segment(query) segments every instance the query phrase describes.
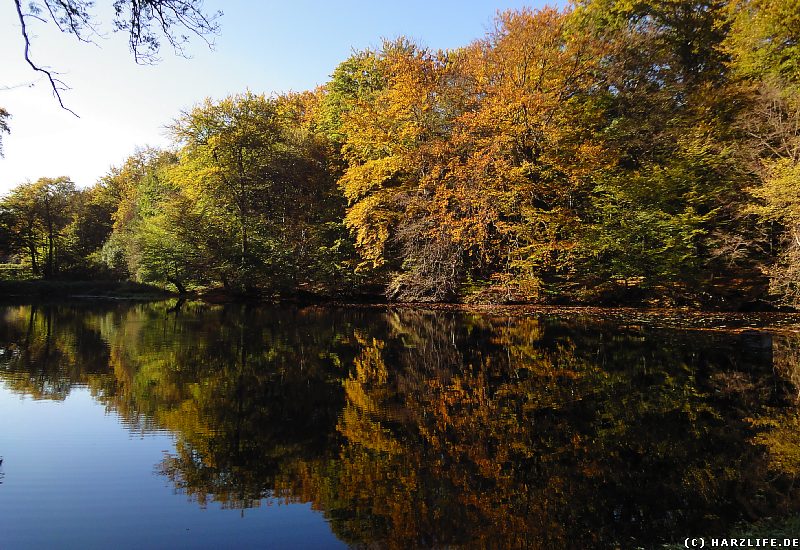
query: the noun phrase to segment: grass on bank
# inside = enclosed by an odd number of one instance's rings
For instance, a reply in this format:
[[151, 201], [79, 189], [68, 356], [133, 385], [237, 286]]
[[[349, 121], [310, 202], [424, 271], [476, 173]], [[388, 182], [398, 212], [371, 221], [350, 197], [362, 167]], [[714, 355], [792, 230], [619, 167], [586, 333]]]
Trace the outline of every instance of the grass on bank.
[[0, 280], [0, 298], [15, 298], [19, 297], [34, 298], [89, 298], [112, 299], [139, 299], [143, 300], [168, 297], [175, 294], [155, 286], [127, 281], [73, 281], [28, 279], [30, 280]]

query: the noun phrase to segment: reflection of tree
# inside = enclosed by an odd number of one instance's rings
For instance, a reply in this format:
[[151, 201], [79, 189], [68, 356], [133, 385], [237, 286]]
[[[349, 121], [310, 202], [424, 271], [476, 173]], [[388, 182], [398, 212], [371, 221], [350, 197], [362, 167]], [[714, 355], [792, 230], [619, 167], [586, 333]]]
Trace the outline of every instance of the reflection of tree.
[[101, 376], [107, 370], [108, 358], [107, 349], [96, 330], [91, 327], [83, 311], [75, 308], [50, 305], [5, 308], [4, 315], [0, 323], [0, 378], [13, 391], [30, 395], [37, 399], [51, 399], [64, 400], [74, 384], [87, 384]]
[[779, 334], [772, 339], [773, 367], [783, 380], [789, 383], [788, 397], [795, 406], [788, 408], [777, 407], [769, 414], [753, 419], [752, 423], [758, 432], [754, 438], [754, 442], [766, 448], [770, 471], [777, 476], [776, 481], [781, 482], [784, 487], [793, 487], [794, 481], [800, 477], [800, 411], [797, 407], [800, 401], [800, 339], [796, 334]]
[[[178, 434], [177, 455], [165, 458], [161, 469], [178, 487], [205, 504], [209, 497], [235, 507], [250, 506], [266, 496], [274, 496], [275, 478], [283, 466], [302, 458], [313, 456], [325, 447], [336, 417], [336, 400], [330, 398], [332, 387], [321, 368], [308, 368], [293, 351], [278, 340], [259, 339], [240, 324], [238, 339], [232, 339], [222, 353], [218, 350], [204, 370], [202, 378], [193, 384], [196, 393], [174, 415], [163, 416], [164, 425]], [[208, 428], [200, 430], [184, 424], [187, 418], [200, 419]], [[258, 343], [251, 352], [251, 342]]]
[[[163, 305], [112, 307], [99, 311], [45, 306], [8, 309], [0, 333], [0, 376], [15, 392], [63, 397], [73, 384], [89, 384], [96, 397], [136, 429], [167, 429], [176, 435], [176, 449], [156, 467], [175, 487], [203, 505], [213, 501], [234, 509], [258, 505], [266, 497], [308, 502], [325, 513], [337, 535], [349, 543], [387, 547], [447, 546], [570, 547], [650, 545], [674, 540], [688, 532], [722, 533], [735, 521], [782, 515], [800, 503], [792, 482], [800, 473], [795, 427], [800, 427], [793, 403], [797, 385], [791, 370], [793, 342], [756, 336], [645, 330], [533, 317], [514, 318], [401, 311], [382, 314], [353, 311], [223, 308], [188, 304], [176, 313]], [[772, 352], [780, 378], [772, 373]]]
[[[324, 486], [326, 491], [315, 496], [342, 537], [350, 542], [377, 541], [392, 547], [469, 544], [478, 546], [549, 547], [645, 544], [660, 540], [673, 540], [688, 529], [720, 530], [731, 521], [777, 513], [798, 499], [770, 485], [759, 453], [746, 441], [750, 433], [741, 407], [767, 403], [776, 396], [762, 394], [772, 380], [762, 351], [740, 352], [738, 342], [722, 337], [628, 331], [621, 334], [596, 326], [574, 327], [528, 319], [451, 318], [407, 312], [390, 317], [391, 333], [384, 339], [362, 339], [362, 351], [345, 386], [347, 399], [339, 430], [348, 440], [335, 464], [333, 491], [330, 464], [321, 474], [326, 482], [307, 481], [307, 486]], [[719, 396], [718, 368], [765, 382], [733, 389]]]
[[137, 412], [146, 414], [155, 424], [177, 434], [176, 454], [166, 456], [158, 468], [180, 490], [204, 505], [213, 500], [234, 508], [253, 506], [266, 496], [292, 497], [275, 491], [275, 479], [283, 468], [302, 458], [319, 455], [328, 446], [342, 401], [336, 375], [338, 334], [334, 327], [321, 328], [313, 312], [264, 311], [196, 307], [183, 310], [177, 317], [164, 317], [141, 324], [141, 332], [133, 342], [110, 340], [117, 373], [132, 373], [116, 407], [123, 408], [127, 398]]

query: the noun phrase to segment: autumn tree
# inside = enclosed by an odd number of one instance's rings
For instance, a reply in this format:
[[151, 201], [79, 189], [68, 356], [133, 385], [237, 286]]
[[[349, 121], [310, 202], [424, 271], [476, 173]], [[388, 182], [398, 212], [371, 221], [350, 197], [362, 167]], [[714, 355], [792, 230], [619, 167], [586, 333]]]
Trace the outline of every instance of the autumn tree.
[[1, 208], [13, 219], [13, 230], [16, 234], [16, 243], [19, 248], [28, 251], [32, 270], [35, 275], [42, 274], [47, 280], [56, 277], [63, 267], [62, 256], [65, 250], [65, 230], [71, 221], [77, 191], [73, 182], [67, 177], [59, 178], [42, 178], [33, 183], [24, 184], [14, 188], [8, 196], [3, 199]]
[[595, 115], [590, 97], [595, 68], [603, 46], [590, 35], [571, 31], [568, 13], [549, 10], [509, 12], [499, 16], [496, 30], [486, 39], [460, 51], [433, 53], [404, 40], [386, 44], [377, 56], [378, 73], [384, 75], [384, 85], [358, 100], [342, 119], [343, 155], [349, 165], [339, 183], [350, 203], [346, 219], [364, 259], [372, 266], [386, 266], [395, 272], [389, 294], [408, 299], [453, 299], [469, 279], [526, 283], [526, 296], [536, 295], [536, 285], [557, 269], [574, 239], [571, 230], [592, 167], [597, 164], [599, 146], [591, 140]]
[[121, 167], [113, 169], [102, 181], [105, 187], [119, 193], [119, 203], [114, 214], [113, 231], [102, 250], [103, 260], [109, 267], [138, 281], [172, 285], [181, 292], [185, 292], [189, 284], [204, 281], [211, 275], [205, 256], [206, 244], [202, 240], [203, 232], [192, 202], [184, 196], [170, 178], [170, 172], [178, 161], [173, 153], [150, 148], [141, 150], [130, 157]]
[[237, 251], [228, 251], [224, 260], [241, 273], [243, 286], [252, 287], [252, 272], [260, 255], [254, 251], [254, 226], [262, 208], [271, 209], [277, 199], [278, 187], [274, 161], [283, 152], [274, 104], [263, 96], [247, 93], [215, 102], [209, 100], [183, 115], [173, 126], [173, 135], [182, 147], [180, 163], [187, 191], [209, 212], [218, 230], [237, 241]]
[[379, 54], [363, 53], [339, 67], [332, 87], [347, 89], [349, 63], [369, 61], [368, 66], [359, 75], [367, 81], [367, 86], [350, 87], [350, 108], [341, 114], [340, 135], [345, 136], [341, 152], [348, 165], [338, 183], [350, 205], [344, 221], [355, 236], [356, 244], [364, 261], [360, 269], [385, 268], [391, 270], [402, 269], [403, 257], [398, 232], [410, 200], [418, 188], [421, 169], [418, 152], [433, 136], [431, 132], [437, 115], [433, 108], [434, 89], [438, 62], [430, 52], [403, 38], [393, 42], [386, 42]]
[[27, 183], [16, 187], [4, 197], [0, 205], [3, 215], [5, 228], [8, 230], [7, 251], [11, 253], [20, 252], [27, 254], [32, 273], [36, 275], [40, 275], [40, 261], [39, 246], [41, 238], [41, 230], [36, 213], [36, 198], [33, 184]]
[[59, 259], [57, 255], [60, 251], [60, 243], [63, 236], [63, 231], [71, 220], [70, 212], [76, 189], [74, 183], [67, 178], [48, 179], [43, 177], [34, 184], [34, 192], [36, 196], [36, 212], [43, 230], [46, 243], [45, 261], [43, 270], [44, 278], [54, 278], [59, 272]]
[[546, 9], [511, 11], [499, 15], [494, 29], [484, 41], [474, 44], [469, 54], [475, 96], [480, 100], [477, 108], [468, 110], [459, 120], [454, 142], [459, 144], [459, 156], [451, 162], [449, 169], [458, 195], [472, 193], [483, 214], [463, 217], [471, 226], [471, 233], [484, 242], [481, 253], [491, 264], [487, 279], [502, 287], [508, 299], [529, 299], [538, 296], [567, 272], [570, 265], [570, 252], [577, 242], [577, 230], [594, 176], [610, 159], [597, 135], [602, 127], [602, 95], [598, 94], [598, 63], [606, 53], [603, 41], [577, 27], [570, 12]]
[[723, 46], [731, 59], [730, 66], [737, 83], [747, 95], [744, 109], [739, 113], [735, 127], [743, 134], [737, 149], [753, 182], [750, 192], [756, 201], [746, 210], [756, 216], [764, 230], [763, 238], [751, 244], [776, 253], [764, 261], [764, 268], [770, 279], [771, 292], [779, 301], [796, 306], [800, 301], [800, 205], [797, 198], [800, 187], [800, 52], [797, 45], [800, 34], [800, 22], [796, 2], [788, 1], [764, 2], [755, 0], [730, 3], [732, 29]]
[[209, 100], [186, 113], [173, 124], [173, 134], [180, 148], [178, 165], [172, 176], [185, 195], [194, 202], [211, 229], [227, 241], [215, 256], [215, 268], [223, 284], [251, 292], [258, 286], [277, 288], [296, 286], [320, 244], [323, 232], [319, 231], [325, 223], [341, 219], [341, 212], [336, 212], [340, 199], [334, 195], [334, 183], [326, 171], [325, 152], [308, 128], [311, 118], [307, 110], [312, 108], [313, 96], [303, 98], [287, 96], [273, 99], [248, 92], [218, 101]]
[[[579, 292], [625, 296], [624, 300], [632, 300], [636, 294], [691, 300], [713, 287], [715, 279], [731, 280], [733, 273], [749, 273], [745, 279], [758, 283], [751, 258], [734, 244], [741, 240], [747, 227], [740, 212], [747, 181], [741, 178], [738, 161], [733, 153], [737, 137], [731, 124], [741, 103], [740, 91], [728, 85], [728, 59], [721, 47], [729, 27], [724, 2], [660, 0], [638, 3], [597, 0], [580, 4], [573, 17], [581, 32], [595, 35], [605, 43], [606, 52], [598, 67], [601, 116], [599, 129], [606, 164], [593, 171], [589, 204], [579, 228], [580, 238], [573, 252]], [[747, 295], [750, 289], [739, 289], [739, 295]]]
[[90, 274], [99, 275], [98, 270], [102, 269], [102, 261], [100, 257], [100, 251], [112, 233], [113, 225], [113, 217], [119, 207], [120, 197], [117, 190], [108, 184], [108, 180], [102, 179], [95, 184], [87, 188], [77, 190], [73, 203], [71, 221], [64, 231], [67, 244], [68, 259], [72, 270], [82, 271], [84, 275]]

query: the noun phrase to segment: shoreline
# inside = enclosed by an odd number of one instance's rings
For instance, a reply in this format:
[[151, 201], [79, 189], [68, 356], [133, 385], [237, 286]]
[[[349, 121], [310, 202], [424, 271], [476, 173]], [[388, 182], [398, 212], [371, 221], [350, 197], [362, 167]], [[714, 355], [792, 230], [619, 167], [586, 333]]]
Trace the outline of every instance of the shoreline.
[[134, 282], [90, 281], [27, 280], [23, 281], [0, 281], [0, 302], [60, 301], [93, 302], [150, 302], [177, 300], [180, 304], [193, 302], [219, 306], [236, 305], [259, 307], [286, 307], [330, 309], [436, 312], [486, 315], [490, 317], [516, 317], [547, 316], [578, 319], [594, 322], [610, 323], [631, 328], [655, 328], [733, 332], [763, 331], [780, 332], [800, 332], [800, 311], [740, 311], [686, 307], [663, 307], [624, 305], [603, 306], [583, 304], [579, 305], [560, 305], [531, 303], [517, 304], [489, 304], [433, 302], [396, 302], [319, 298], [270, 300], [212, 293], [191, 292], [183, 295], [153, 286]]
[[746, 312], [707, 310], [688, 308], [613, 306], [596, 306], [582, 305], [568, 306], [533, 304], [498, 305], [480, 304], [406, 303], [364, 304], [340, 302], [316, 305], [316, 307], [363, 309], [405, 310], [480, 314], [491, 317], [518, 318], [538, 316], [583, 319], [593, 322], [610, 323], [632, 329], [641, 328], [696, 330], [742, 333], [757, 331], [782, 332], [800, 332], [800, 311], [768, 311]]
[[172, 298], [179, 296], [172, 292], [150, 285], [126, 281], [95, 281], [35, 280], [2, 280], [0, 284], [0, 299], [65, 299], [88, 300], [152, 301]]

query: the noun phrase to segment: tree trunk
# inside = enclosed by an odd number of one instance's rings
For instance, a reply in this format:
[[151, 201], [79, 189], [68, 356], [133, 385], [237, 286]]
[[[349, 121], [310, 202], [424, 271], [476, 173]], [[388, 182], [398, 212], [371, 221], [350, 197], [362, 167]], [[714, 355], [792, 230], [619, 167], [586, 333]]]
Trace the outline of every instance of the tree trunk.
[[169, 277], [171, 278], [167, 278], [167, 281], [175, 286], [180, 294], [186, 294], [187, 292], [185, 287], [180, 280], [174, 277]]
[[48, 229], [48, 249], [46, 261], [45, 276], [46, 279], [52, 279], [54, 272], [54, 238], [52, 229], [52, 225]]
[[37, 263], [36, 248], [35, 244], [31, 243], [29, 246], [29, 250], [31, 259], [31, 265], [32, 271], [34, 275], [39, 275], [39, 268]]
[[251, 274], [249, 268], [248, 243], [248, 237], [245, 213], [242, 213], [241, 221], [241, 231], [242, 235], [241, 248], [241, 253], [240, 280], [246, 294], [252, 294], [252, 287]]
[[49, 199], [46, 194], [45, 199], [45, 211], [47, 226], [47, 235], [48, 247], [45, 271], [45, 278], [48, 279], [52, 278], [53, 274], [53, 262], [54, 240], [53, 218], [53, 214], [51, 211], [51, 205]]
[[246, 259], [248, 254], [248, 239], [246, 223], [243, 218], [241, 221], [241, 233], [242, 237], [241, 242], [241, 263], [243, 267], [246, 263]]

